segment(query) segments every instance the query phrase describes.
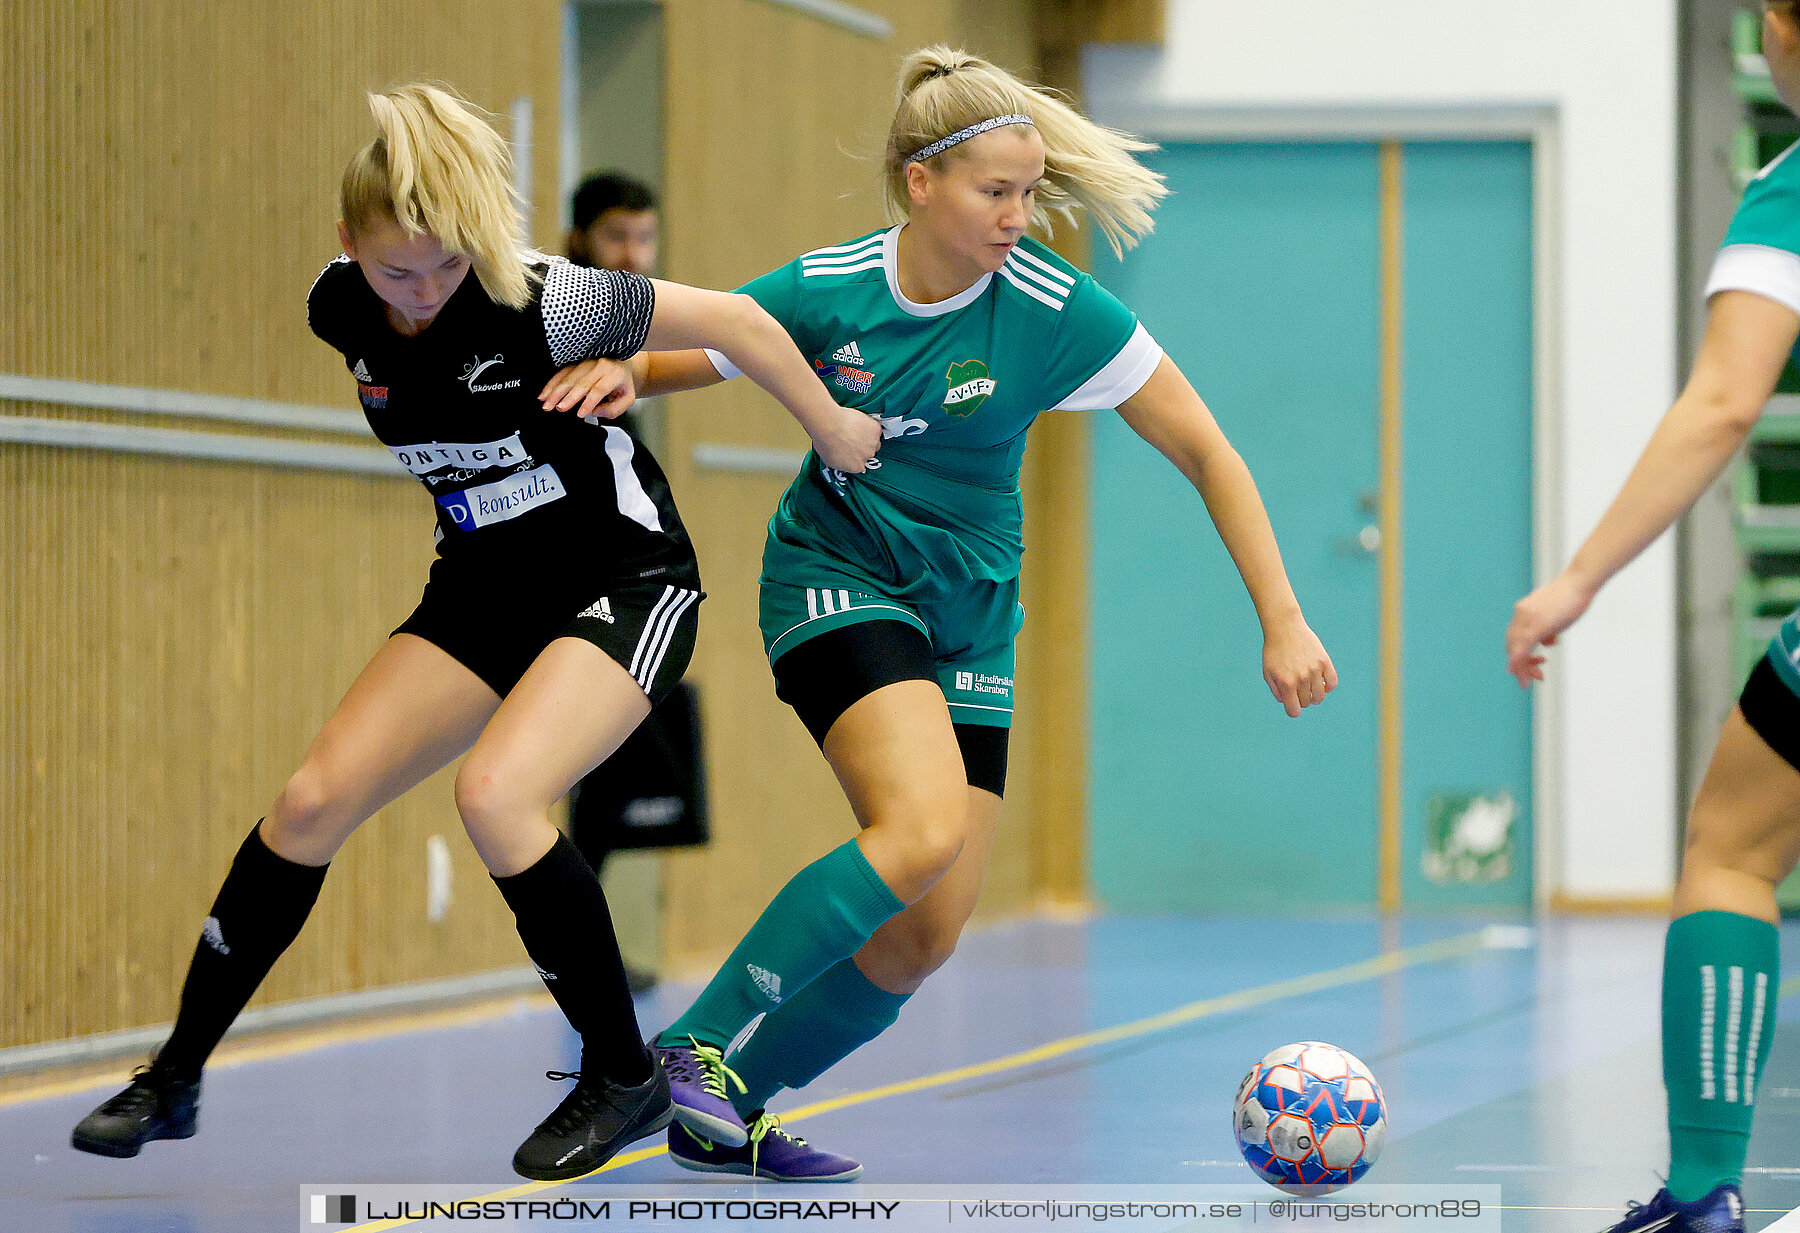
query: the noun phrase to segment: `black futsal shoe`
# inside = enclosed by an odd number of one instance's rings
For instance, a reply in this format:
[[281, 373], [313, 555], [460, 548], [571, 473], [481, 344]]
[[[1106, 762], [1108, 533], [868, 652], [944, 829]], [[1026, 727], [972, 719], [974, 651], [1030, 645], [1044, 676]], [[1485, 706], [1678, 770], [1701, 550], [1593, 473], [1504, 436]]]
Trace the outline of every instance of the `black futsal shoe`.
[[184, 1081], [160, 1072], [152, 1065], [138, 1068], [129, 1086], [85, 1117], [73, 1130], [70, 1143], [77, 1150], [115, 1158], [136, 1157], [144, 1144], [157, 1139], [188, 1139], [196, 1133], [200, 1080]]
[[577, 1178], [598, 1169], [631, 1142], [665, 1130], [675, 1116], [667, 1079], [661, 1067], [653, 1065], [651, 1077], [638, 1086], [625, 1087], [602, 1079], [588, 1080], [578, 1072], [545, 1072], [550, 1080], [577, 1079], [575, 1088], [519, 1148], [513, 1159], [513, 1169], [524, 1177], [541, 1181], [562, 1181]]

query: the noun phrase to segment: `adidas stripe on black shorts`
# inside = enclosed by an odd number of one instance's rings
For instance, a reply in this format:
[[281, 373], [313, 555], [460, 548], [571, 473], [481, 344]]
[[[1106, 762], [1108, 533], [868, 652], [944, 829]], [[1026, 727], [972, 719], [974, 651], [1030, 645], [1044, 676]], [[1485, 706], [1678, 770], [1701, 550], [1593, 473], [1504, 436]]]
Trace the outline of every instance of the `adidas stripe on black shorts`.
[[438, 646], [477, 675], [504, 698], [546, 646], [558, 637], [573, 636], [592, 643], [625, 668], [655, 704], [683, 677], [694, 651], [699, 602], [705, 597], [689, 577], [610, 580], [549, 579], [537, 572], [510, 575], [492, 568], [476, 569], [440, 558], [435, 561], [418, 607], [393, 633], [410, 633]]

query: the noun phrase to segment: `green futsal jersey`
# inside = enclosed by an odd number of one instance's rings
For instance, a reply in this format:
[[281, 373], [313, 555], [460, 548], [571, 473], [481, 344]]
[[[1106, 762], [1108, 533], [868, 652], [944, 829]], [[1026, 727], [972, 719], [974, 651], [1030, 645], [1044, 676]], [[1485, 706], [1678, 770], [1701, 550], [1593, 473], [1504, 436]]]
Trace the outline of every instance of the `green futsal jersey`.
[[[1163, 354], [1132, 313], [1094, 280], [1033, 239], [1022, 239], [999, 269], [946, 301], [919, 305], [903, 296], [895, 270], [899, 227], [806, 255], [741, 287], [783, 325], [839, 403], [880, 417], [884, 439], [876, 464], [860, 475], [835, 472], [810, 453], [771, 521], [763, 578], [798, 587], [850, 587], [897, 598], [926, 597], [962, 581], [1003, 582], [1017, 576], [1022, 549], [1019, 477], [1027, 430], [1040, 412], [1114, 408], [1142, 388]], [[721, 355], [708, 353], [723, 376], [738, 373]]]

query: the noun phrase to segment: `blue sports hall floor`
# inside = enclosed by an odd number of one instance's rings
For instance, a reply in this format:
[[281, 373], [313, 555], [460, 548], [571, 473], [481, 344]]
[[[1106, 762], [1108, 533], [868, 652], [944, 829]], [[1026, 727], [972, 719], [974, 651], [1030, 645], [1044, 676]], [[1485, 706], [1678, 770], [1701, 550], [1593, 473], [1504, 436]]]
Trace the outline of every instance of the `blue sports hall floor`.
[[[864, 1161], [864, 1184], [1115, 1183], [1145, 1186], [1252, 1182], [1230, 1135], [1230, 1105], [1244, 1071], [1270, 1048], [1301, 1039], [1327, 1040], [1358, 1054], [1377, 1074], [1390, 1106], [1387, 1150], [1364, 1183], [1498, 1184], [1506, 1231], [1571, 1233], [1604, 1229], [1631, 1198], [1648, 1199], [1666, 1158], [1657, 1023], [1662, 922], [1649, 919], [1421, 920], [1103, 919], [1073, 923], [1034, 922], [975, 931], [888, 1033], [804, 1091], [779, 1098], [798, 1134]], [[364, 1022], [277, 1046], [235, 1042], [208, 1076], [198, 1137], [150, 1144], [135, 1160], [96, 1159], [68, 1148], [69, 1127], [121, 1083], [129, 1063], [98, 1079], [54, 1077], [0, 1094], [0, 1232], [45, 1233], [244, 1233], [302, 1228], [300, 1188], [306, 1184], [469, 1183], [511, 1188], [510, 1153], [567, 1089], [542, 1075], [575, 1064], [574, 1040], [547, 999], [537, 996], [445, 1014], [405, 1028]], [[1779, 1010], [1784, 1029], [1764, 1067], [1745, 1191], [1752, 1231], [1800, 1205], [1800, 978], [1788, 977]], [[597, 1183], [648, 1183], [698, 1194], [787, 1197], [799, 1188], [682, 1172], [651, 1139], [593, 1178], [546, 1192], [554, 1197]], [[644, 1029], [659, 1028], [694, 991], [678, 985], [638, 1001]], [[1800, 924], [1783, 928], [1788, 972], [1800, 971]], [[828, 1188], [841, 1199], [861, 1188], [852, 1184]]]

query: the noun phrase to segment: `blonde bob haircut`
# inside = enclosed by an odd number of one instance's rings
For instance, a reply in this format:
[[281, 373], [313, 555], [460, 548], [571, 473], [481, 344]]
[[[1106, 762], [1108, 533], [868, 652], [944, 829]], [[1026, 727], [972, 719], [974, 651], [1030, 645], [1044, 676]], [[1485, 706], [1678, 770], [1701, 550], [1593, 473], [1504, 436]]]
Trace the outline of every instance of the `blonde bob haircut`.
[[480, 111], [450, 89], [420, 82], [367, 96], [378, 134], [350, 160], [341, 181], [341, 218], [354, 238], [386, 219], [410, 235], [429, 234], [447, 250], [465, 256], [490, 299], [517, 310], [531, 298], [530, 274], [523, 258], [521, 203], [512, 181], [512, 159], [507, 145]]
[[[1167, 191], [1160, 175], [1140, 165], [1133, 154], [1157, 148], [1126, 133], [1097, 125], [1049, 90], [1025, 83], [1005, 70], [959, 49], [931, 45], [905, 57], [898, 77], [898, 99], [884, 154], [884, 206], [890, 222], [904, 222], [911, 211], [905, 167], [914, 154], [940, 139], [988, 119], [1015, 114], [1030, 116], [1045, 148], [1045, 178], [1038, 190], [1032, 223], [1049, 235], [1053, 211], [1073, 223], [1075, 209], [1086, 209], [1118, 256], [1154, 227], [1150, 212]], [[966, 152], [960, 143], [923, 162], [941, 175], [948, 161]]]

